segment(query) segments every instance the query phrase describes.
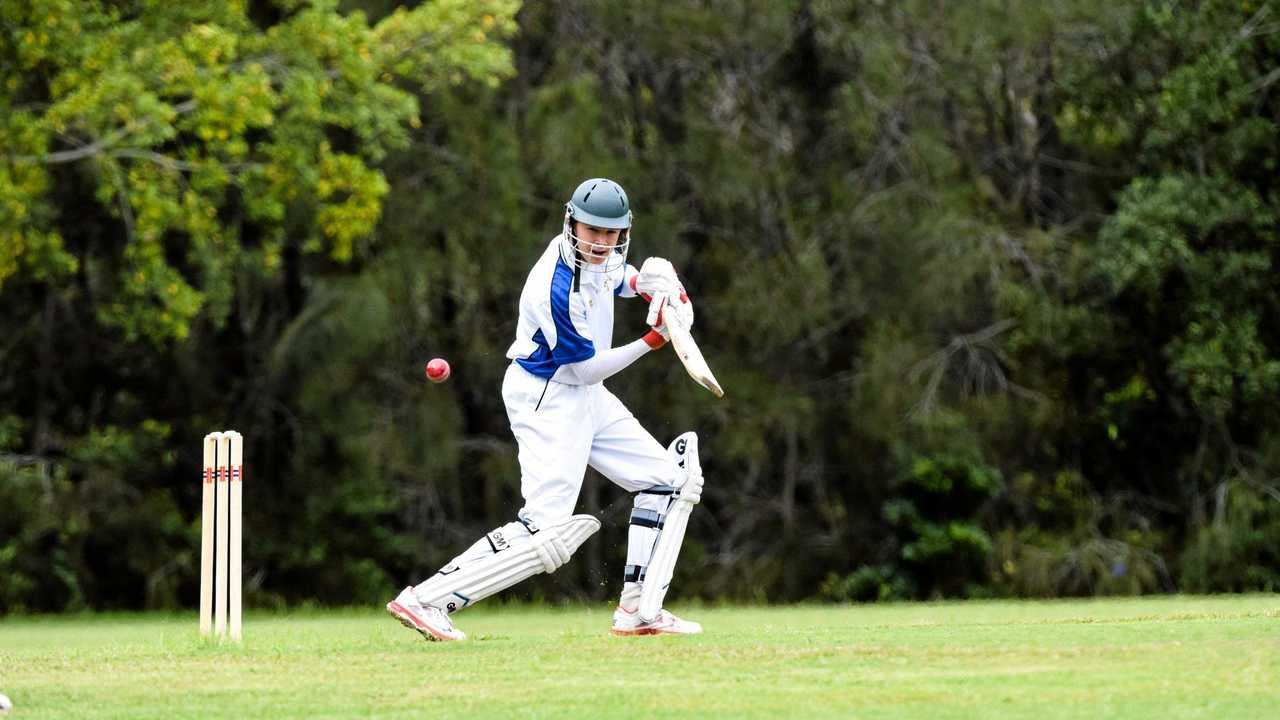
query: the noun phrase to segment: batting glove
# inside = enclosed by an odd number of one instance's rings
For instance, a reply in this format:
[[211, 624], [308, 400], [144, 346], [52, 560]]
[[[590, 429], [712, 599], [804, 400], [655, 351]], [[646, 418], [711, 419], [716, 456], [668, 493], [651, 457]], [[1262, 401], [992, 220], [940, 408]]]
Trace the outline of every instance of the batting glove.
[[658, 326], [660, 314], [665, 308], [669, 308], [667, 319], [677, 323], [687, 330], [693, 328], [694, 318], [693, 304], [682, 286], [678, 286], [678, 292], [674, 294], [661, 294], [653, 296], [650, 303], [646, 322], [652, 326]]
[[664, 294], [673, 295], [678, 293], [679, 283], [675, 270], [671, 263], [665, 259], [658, 257], [651, 257], [644, 262], [637, 276], [635, 288], [639, 293], [652, 297], [656, 297]]
[[668, 310], [664, 311], [665, 296], [658, 296], [651, 301], [650, 314], [652, 318], [649, 322], [651, 329], [642, 339], [654, 350], [659, 349], [670, 340], [670, 334], [664, 319], [665, 312], [672, 312]]

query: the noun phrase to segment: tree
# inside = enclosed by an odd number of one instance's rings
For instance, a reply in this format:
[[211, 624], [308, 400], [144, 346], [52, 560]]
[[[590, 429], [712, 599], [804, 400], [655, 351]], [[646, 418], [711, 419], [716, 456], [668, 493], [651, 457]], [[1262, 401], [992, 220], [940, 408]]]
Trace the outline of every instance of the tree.
[[[510, 50], [502, 43], [514, 30], [515, 2], [444, 0], [393, 12], [371, 26], [362, 12], [341, 13], [334, 1], [127, 3], [6, 0], [0, 3], [0, 293], [7, 336], [0, 415], [6, 426], [4, 472], [21, 484], [66, 477], [63, 512], [101, 513], [88, 539], [105, 537], [130, 502], [153, 503], [163, 517], [177, 519], [169, 473], [175, 452], [138, 455], [142, 444], [192, 442], [192, 435], [227, 419], [262, 387], [263, 348], [303, 306], [305, 277], [358, 264], [367, 255], [389, 186], [377, 163], [407, 147], [411, 130], [423, 122], [417, 92], [471, 83], [494, 84], [511, 73]], [[41, 596], [54, 608], [82, 595], [76, 582], [91, 575], [83, 566], [45, 570], [71, 587]], [[96, 496], [101, 507], [77, 509], [69, 499], [95, 476], [112, 491]], [[140, 567], [121, 568], [125, 577], [173, 574], [173, 563], [160, 551]], [[31, 552], [49, 540], [42, 534], [1, 563]], [[55, 486], [44, 482], [45, 507], [55, 507]], [[146, 602], [173, 603], [172, 587]], [[88, 602], [118, 602], [121, 595], [104, 592]], [[163, 544], [180, 545], [185, 539], [171, 532]]]

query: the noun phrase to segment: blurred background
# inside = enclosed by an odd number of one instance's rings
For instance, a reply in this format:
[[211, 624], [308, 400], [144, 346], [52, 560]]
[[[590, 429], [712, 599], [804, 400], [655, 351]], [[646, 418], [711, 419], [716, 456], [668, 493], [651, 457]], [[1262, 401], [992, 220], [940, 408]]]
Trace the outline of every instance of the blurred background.
[[[633, 0], [629, 2], [450, 0], [405, 5], [379, 0], [0, 0], [0, 612], [195, 607], [198, 574], [200, 438], [231, 428], [246, 434], [245, 599], [251, 608], [378, 603], [425, 576], [520, 507], [518, 466], [499, 391], [523, 277], [560, 226], [564, 201], [582, 178], [607, 175], [628, 189], [636, 215], [631, 261], [658, 254], [674, 261], [698, 306], [695, 334], [728, 394], [721, 402], [693, 384], [670, 352], [650, 356], [608, 383], [663, 444], [687, 428], [701, 433], [707, 484], [676, 574], [676, 597], [759, 602], [1280, 590], [1280, 241], [1279, 237], [1280, 4], [1273, 0], [900, 0]], [[512, 598], [602, 601], [620, 589], [630, 497], [590, 471], [579, 504], [606, 524], [568, 567], [515, 589]], [[619, 307], [618, 339], [643, 333], [642, 302]], [[434, 355], [453, 363], [450, 382], [428, 385], [422, 367]]]

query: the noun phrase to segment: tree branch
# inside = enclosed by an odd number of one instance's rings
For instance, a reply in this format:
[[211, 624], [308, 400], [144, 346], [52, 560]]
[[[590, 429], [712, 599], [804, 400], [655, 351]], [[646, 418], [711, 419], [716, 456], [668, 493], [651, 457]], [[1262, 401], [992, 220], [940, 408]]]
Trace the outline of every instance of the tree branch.
[[[31, 155], [11, 156], [14, 162], [27, 163], [40, 162], [50, 165], [74, 162], [100, 154], [135, 132], [152, 124], [155, 119], [149, 118], [142, 121], [131, 122], [118, 130], [89, 144], [78, 148], [50, 153], [40, 156]], [[175, 113], [180, 115], [193, 111], [198, 105], [197, 100], [191, 99], [173, 106]]]

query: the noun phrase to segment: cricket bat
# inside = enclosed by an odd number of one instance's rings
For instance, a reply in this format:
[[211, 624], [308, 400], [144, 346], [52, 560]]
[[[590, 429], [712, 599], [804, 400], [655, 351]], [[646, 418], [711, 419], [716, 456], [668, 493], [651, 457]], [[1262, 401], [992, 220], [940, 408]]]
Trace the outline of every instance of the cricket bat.
[[706, 361], [700, 349], [689, 330], [675, 321], [674, 312], [666, 316], [665, 324], [668, 330], [672, 347], [688, 373], [694, 381], [711, 392], [718, 398], [723, 398], [724, 392]]

